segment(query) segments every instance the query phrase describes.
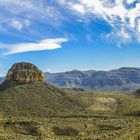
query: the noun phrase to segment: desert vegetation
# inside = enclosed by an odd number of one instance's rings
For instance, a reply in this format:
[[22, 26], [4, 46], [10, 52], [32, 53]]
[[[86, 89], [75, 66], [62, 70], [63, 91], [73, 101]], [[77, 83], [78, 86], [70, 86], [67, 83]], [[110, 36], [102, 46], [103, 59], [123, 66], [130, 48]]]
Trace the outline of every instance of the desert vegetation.
[[[16, 70], [14, 70], [12, 74], [8, 72], [7, 77], [9, 77], [7, 82], [7, 78], [0, 87], [0, 140], [140, 140], [140, 103], [139, 90], [134, 93], [103, 92], [91, 91], [87, 91], [79, 89], [63, 89], [55, 87], [44, 81], [36, 80], [29, 83], [25, 82], [19, 83], [20, 79], [15, 79]], [[17, 65], [21, 66], [19, 70], [21, 73], [22, 69], [24, 74], [26, 73], [26, 70], [31, 72], [26, 76], [27, 80], [34, 72], [34, 67], [30, 64], [24, 63], [24, 65]], [[38, 75], [34, 75], [34, 77], [38, 77]], [[15, 69], [18, 67], [14, 65]], [[35, 67], [36, 71], [39, 70]]]
[[[7, 95], [6, 100], [1, 102], [1, 113], [2, 111], [0, 122], [0, 139], [13, 139], [17, 140], [19, 139], [23, 140], [27, 139], [32, 140], [46, 140], [50, 139], [59, 140], [107, 140], [139, 140], [140, 132], [140, 99], [131, 94], [113, 93], [101, 93], [81, 91], [68, 91], [62, 90], [49, 86], [47, 87], [48, 91], [43, 90], [42, 85], [38, 84], [19, 86], [6, 90], [2, 97], [2, 92], [0, 99], [3, 100], [4, 96]], [[35, 92], [36, 87], [41, 88], [40, 93]], [[48, 100], [44, 103], [43, 101], [46, 93]], [[58, 93], [59, 92], [66, 93], [60, 95], [55, 99]], [[10, 100], [11, 97], [8, 97], [13, 94], [16, 98]], [[26, 106], [27, 102], [31, 108]], [[37, 96], [38, 100], [39, 101], [35, 101]], [[22, 96], [22, 100], [18, 96]], [[22, 90], [22, 94], [18, 94], [21, 92]], [[37, 94], [40, 94], [41, 98]], [[17, 91], [16, 94], [13, 92]], [[50, 91], [53, 90], [53, 93]]]

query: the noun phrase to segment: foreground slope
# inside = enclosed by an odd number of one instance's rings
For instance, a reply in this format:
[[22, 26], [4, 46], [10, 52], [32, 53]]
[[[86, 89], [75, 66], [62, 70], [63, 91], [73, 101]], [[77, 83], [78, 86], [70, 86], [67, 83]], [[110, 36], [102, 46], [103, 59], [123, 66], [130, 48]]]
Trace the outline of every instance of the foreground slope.
[[55, 116], [64, 114], [68, 112], [68, 110], [71, 112], [77, 109], [78, 109], [78, 107], [76, 101], [71, 101], [71, 99], [67, 96], [63, 90], [57, 88], [46, 83], [33, 83], [35, 84], [31, 84], [21, 85], [15, 86], [2, 91], [0, 94], [0, 111], [3, 115], [10, 116], [25, 116], [32, 117], [37, 116], [42, 117]]
[[0, 140], [13, 140], [11, 139], [18, 140], [70, 140], [81, 140], [79, 139], [88, 140], [128, 140], [139, 140], [140, 132], [140, 99], [132, 95], [120, 94], [116, 94], [108, 93], [104, 94], [92, 92], [64, 91], [50, 85], [39, 83], [32, 84], [22, 85], [10, 88], [4, 91], [0, 92]]

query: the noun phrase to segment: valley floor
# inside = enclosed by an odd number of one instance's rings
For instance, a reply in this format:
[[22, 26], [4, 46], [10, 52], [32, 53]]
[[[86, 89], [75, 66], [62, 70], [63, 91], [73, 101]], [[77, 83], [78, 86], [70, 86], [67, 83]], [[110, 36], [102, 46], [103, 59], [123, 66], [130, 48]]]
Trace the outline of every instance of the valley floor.
[[98, 93], [88, 93], [81, 92], [83, 93], [72, 91], [68, 91], [69, 98], [76, 100], [85, 111], [72, 113], [68, 111], [63, 114], [61, 114], [51, 117], [36, 117], [32, 118], [28, 117], [26, 118], [22, 117], [5, 117], [1, 115], [0, 124], [0, 140], [140, 140], [140, 98], [132, 95], [124, 94], [108, 93], [104, 94]]

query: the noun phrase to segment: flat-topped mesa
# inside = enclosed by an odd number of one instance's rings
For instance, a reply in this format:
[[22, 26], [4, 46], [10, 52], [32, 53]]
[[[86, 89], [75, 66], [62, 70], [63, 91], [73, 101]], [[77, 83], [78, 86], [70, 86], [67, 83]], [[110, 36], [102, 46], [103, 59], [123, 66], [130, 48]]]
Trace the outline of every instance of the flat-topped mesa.
[[14, 82], [18, 84], [27, 84], [37, 82], [42, 82], [44, 81], [44, 77], [42, 71], [37, 68], [34, 64], [23, 62], [19, 63], [17, 63], [12, 66], [8, 72], [4, 82]]

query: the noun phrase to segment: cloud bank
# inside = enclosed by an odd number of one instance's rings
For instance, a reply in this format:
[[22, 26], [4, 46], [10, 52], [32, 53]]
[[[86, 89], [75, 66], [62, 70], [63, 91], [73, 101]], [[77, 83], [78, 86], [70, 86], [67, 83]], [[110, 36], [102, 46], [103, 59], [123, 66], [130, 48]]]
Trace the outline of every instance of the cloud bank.
[[15, 29], [20, 31], [20, 30], [28, 28], [32, 23], [40, 21], [41, 22], [45, 22], [43, 23], [54, 25], [55, 27], [55, 24], [64, 18], [57, 8], [53, 5], [48, 3], [50, 2], [49, 1], [39, 0], [38, 1], [32, 0], [0, 0], [0, 10], [1, 8], [0, 17], [0, 30], [8, 30], [8, 27], [11, 28]]
[[80, 17], [86, 17], [89, 21], [89, 18], [95, 19], [98, 18], [103, 20], [106, 22], [113, 28], [112, 33], [108, 34], [107, 33], [107, 38], [112, 37], [113, 34], [121, 39], [124, 43], [130, 41], [134, 38], [138, 41], [140, 41], [140, 0], [76, 0], [78, 1], [70, 0], [72, 1], [66, 0], [58, 0], [60, 4], [66, 7], [75, 13]]
[[[0, 32], [5, 31], [9, 33], [15, 32], [15, 30], [20, 32], [23, 31], [23, 36], [29, 31], [38, 25], [34, 26], [35, 24], [39, 24], [39, 29], [42, 23], [46, 26], [56, 26], [55, 30], [59, 30], [64, 33], [69, 32], [66, 34], [71, 34], [70, 31], [64, 31], [66, 25], [69, 26], [73, 22], [79, 21], [86, 22], [86, 20], [94, 22], [97, 18], [109, 24], [111, 28], [111, 32], [106, 34], [100, 35], [110, 41], [115, 41], [119, 44], [124, 43], [128, 43], [135, 40], [140, 42], [140, 0], [54, 0], [52, 3], [52, 0], [37, 0], [39, 1], [31, 0], [0, 0], [0, 10], [1, 8], [0, 17]], [[62, 24], [61, 28], [58, 27]], [[89, 28], [91, 27], [86, 27]]]
[[56, 38], [54, 39], [45, 39], [35, 43], [28, 43], [12, 44], [13, 45], [5, 44], [1, 44], [0, 47], [3, 48], [7, 49], [8, 51], [3, 55], [8, 55], [20, 53], [29, 52], [38, 51], [51, 50], [58, 49], [62, 47], [61, 44], [68, 41], [66, 38]]

